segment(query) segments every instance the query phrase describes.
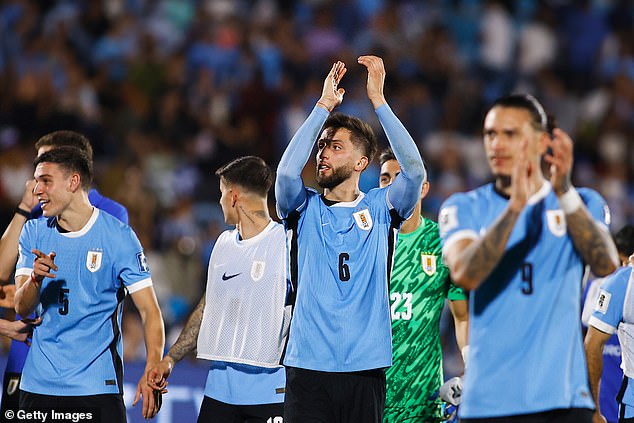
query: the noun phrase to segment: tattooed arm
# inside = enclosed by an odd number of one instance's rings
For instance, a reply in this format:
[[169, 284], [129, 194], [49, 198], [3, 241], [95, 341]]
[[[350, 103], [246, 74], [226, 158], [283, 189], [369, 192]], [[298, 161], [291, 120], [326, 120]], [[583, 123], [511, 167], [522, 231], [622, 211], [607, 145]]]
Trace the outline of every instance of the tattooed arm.
[[614, 272], [618, 266], [618, 254], [611, 236], [608, 231], [597, 222], [592, 217], [585, 206], [581, 206], [575, 211], [566, 215], [567, 229], [575, 247], [583, 259], [585, 263], [589, 265], [593, 273], [597, 276], [601, 277], [606, 276]]
[[617, 250], [608, 231], [602, 227], [600, 223], [596, 222], [574, 188], [571, 183], [571, 177], [573, 162], [573, 141], [566, 132], [556, 127], [553, 131], [553, 137], [550, 142], [552, 154], [547, 154], [544, 158], [550, 166], [550, 180], [554, 191], [558, 197], [560, 205], [566, 216], [567, 229], [575, 247], [583, 259], [591, 268], [594, 274], [598, 276], [606, 276], [615, 271], [619, 264]]
[[506, 245], [520, 212], [509, 206], [488, 230], [484, 236], [476, 240], [472, 239], [462, 239], [450, 245], [444, 252], [444, 258], [450, 271], [452, 279], [456, 285], [468, 290], [476, 289], [492, 271], [501, 259], [505, 251]]
[[147, 381], [148, 385], [154, 389], [162, 389], [166, 386], [166, 381], [173, 369], [174, 365], [189, 353], [195, 350], [202, 320], [205, 303], [205, 293], [203, 293], [202, 298], [195, 309], [190, 316], [185, 326], [174, 345], [170, 349], [164, 358], [153, 368], [148, 372]]

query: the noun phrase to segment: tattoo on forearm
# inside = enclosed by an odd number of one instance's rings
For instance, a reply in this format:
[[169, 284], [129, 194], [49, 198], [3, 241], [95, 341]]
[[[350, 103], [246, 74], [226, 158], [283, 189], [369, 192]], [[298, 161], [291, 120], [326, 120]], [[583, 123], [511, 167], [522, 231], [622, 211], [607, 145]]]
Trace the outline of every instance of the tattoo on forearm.
[[603, 276], [613, 272], [616, 266], [615, 260], [616, 254], [616, 249], [608, 232], [604, 230], [594, 221], [585, 208], [581, 208], [571, 214], [566, 215], [567, 227], [575, 247], [584, 260], [591, 268], [596, 275]]
[[196, 348], [197, 340], [202, 320], [205, 303], [205, 294], [203, 294], [202, 298], [188, 320], [185, 327], [179, 336], [175, 344], [170, 349], [167, 354], [169, 356], [176, 362], [180, 361], [184, 356], [191, 352]]
[[493, 270], [497, 266], [505, 251], [507, 242], [514, 227], [516, 221], [519, 214], [507, 209], [502, 215], [487, 231], [484, 237], [477, 243], [472, 244], [472, 252], [466, 261], [466, 266], [464, 273], [470, 275], [472, 279], [482, 282]]

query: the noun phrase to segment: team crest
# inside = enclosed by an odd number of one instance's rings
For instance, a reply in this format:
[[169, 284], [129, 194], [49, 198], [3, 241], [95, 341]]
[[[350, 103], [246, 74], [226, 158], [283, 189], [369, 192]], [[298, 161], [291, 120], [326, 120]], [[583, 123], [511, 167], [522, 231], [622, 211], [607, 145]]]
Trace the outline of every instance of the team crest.
[[436, 271], [436, 265], [437, 259], [436, 255], [428, 254], [421, 254], [421, 262], [423, 271], [429, 276], [435, 275]]
[[546, 210], [547, 221], [548, 227], [551, 233], [558, 237], [563, 237], [566, 233], [566, 227], [567, 229], [564, 213], [562, 210], [558, 209], [558, 210]]
[[17, 390], [19, 386], [20, 378], [19, 376], [11, 376], [8, 382], [7, 387], [7, 392], [6, 390], [7, 395], [13, 395]]
[[254, 261], [252, 265], [251, 272], [251, 277], [253, 281], [257, 281], [259, 280], [263, 277], [264, 273], [265, 267], [266, 262], [262, 261]]
[[357, 226], [363, 230], [369, 231], [372, 227], [373, 222], [370, 213], [368, 209], [363, 209], [363, 210], [353, 213], [354, 218], [357, 224]]
[[103, 252], [99, 251], [94, 251], [92, 250], [88, 252], [86, 260], [86, 266], [89, 271], [93, 273], [97, 271], [101, 268]]

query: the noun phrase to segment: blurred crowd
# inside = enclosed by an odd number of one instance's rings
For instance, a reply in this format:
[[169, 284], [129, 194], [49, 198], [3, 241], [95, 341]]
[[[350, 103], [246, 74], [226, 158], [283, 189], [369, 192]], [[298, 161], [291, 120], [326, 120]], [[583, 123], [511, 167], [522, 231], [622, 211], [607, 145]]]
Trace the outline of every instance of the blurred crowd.
[[[382, 134], [366, 94], [364, 69], [355, 62], [361, 53], [383, 56], [387, 68], [386, 98], [418, 144], [429, 169], [431, 192], [423, 204], [424, 214], [435, 218], [441, 202], [451, 193], [475, 187], [489, 178], [480, 135], [485, 107], [498, 96], [517, 90], [533, 93], [575, 141], [575, 184], [595, 188], [609, 201], [614, 229], [634, 220], [634, 18], [634, 4], [628, 0], [297, 0], [4, 0], [0, 5], [0, 224], [6, 226], [33, 170], [34, 142], [39, 136], [56, 129], [74, 129], [87, 135], [94, 145], [97, 188], [128, 207], [131, 223], [145, 247], [166, 323], [176, 330], [204, 289], [207, 259], [215, 238], [225, 227], [218, 204], [219, 192], [215, 169], [239, 155], [256, 154], [275, 167], [287, 142], [315, 104], [325, 75], [334, 60], [343, 60], [350, 69], [341, 84], [347, 91], [340, 110], [367, 120]], [[365, 190], [378, 185], [378, 167], [374, 165], [361, 180]], [[305, 177], [310, 180], [315, 170], [308, 164]]]

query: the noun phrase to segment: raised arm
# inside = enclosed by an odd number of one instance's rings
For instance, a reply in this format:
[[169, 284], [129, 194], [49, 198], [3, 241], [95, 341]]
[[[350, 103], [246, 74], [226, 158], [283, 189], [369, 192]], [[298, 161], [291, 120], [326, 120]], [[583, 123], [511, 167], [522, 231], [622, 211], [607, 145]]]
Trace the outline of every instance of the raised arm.
[[143, 406], [142, 413], [145, 419], [151, 418], [159, 411], [160, 403], [152, 390], [146, 382], [146, 375], [161, 359], [164, 347], [165, 340], [164, 325], [161, 312], [153, 288], [150, 286], [132, 293], [131, 297], [140, 315], [144, 330], [144, 337], [147, 354], [145, 372], [138, 384], [135, 399], [133, 405], [136, 405], [141, 395], [143, 398]]
[[559, 200], [560, 206], [565, 214], [568, 232], [577, 250], [586, 264], [590, 266], [593, 273], [598, 276], [606, 276], [615, 271], [619, 264], [617, 250], [608, 229], [596, 221], [589, 212], [579, 195], [571, 183], [571, 175], [573, 159], [573, 143], [568, 134], [558, 128], [554, 130], [554, 137], [551, 141], [552, 154], [544, 156], [550, 166], [552, 186]]
[[284, 217], [301, 206], [306, 198], [303, 182], [301, 178], [301, 173], [309, 158], [315, 142], [319, 138], [319, 133], [330, 112], [341, 103], [345, 90], [337, 85], [347, 70], [342, 62], [336, 62], [333, 66], [325, 79], [321, 97], [309, 116], [295, 134], [284, 152], [278, 165], [275, 186], [275, 192], [278, 209]]
[[384, 84], [386, 72], [382, 59], [376, 56], [362, 56], [358, 58], [358, 62], [367, 68], [368, 73], [367, 86], [368, 97], [372, 103], [392, 149], [401, 169], [393, 184], [388, 188], [388, 199], [401, 217], [408, 218], [419, 200], [421, 193], [422, 185], [426, 175], [421, 156], [413, 139], [406, 129], [388, 105], [384, 96]]
[[4, 284], [8, 283], [12, 273], [15, 269], [18, 253], [18, 243], [21, 230], [27, 220], [32, 207], [38, 202], [33, 193], [33, 189], [35, 185], [35, 180], [31, 180], [26, 182], [25, 190], [22, 198], [11, 221], [0, 239], [0, 284]]

